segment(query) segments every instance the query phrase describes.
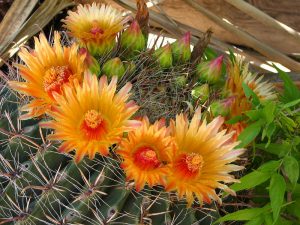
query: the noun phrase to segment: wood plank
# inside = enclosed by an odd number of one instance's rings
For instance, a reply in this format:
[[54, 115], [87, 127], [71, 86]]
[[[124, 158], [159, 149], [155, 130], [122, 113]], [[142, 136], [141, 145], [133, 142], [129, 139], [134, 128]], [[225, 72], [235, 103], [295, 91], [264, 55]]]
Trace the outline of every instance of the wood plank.
[[[243, 29], [260, 40], [285, 53], [293, 53], [300, 52], [300, 44], [290, 40], [287, 42], [285, 37], [279, 32], [260, 23], [254, 19], [222, 0], [198, 0], [196, 1], [219, 16], [226, 19], [235, 25]], [[180, 21], [202, 31], [204, 31], [211, 27], [213, 27], [214, 35], [220, 39], [229, 43], [240, 45], [242, 44], [239, 39], [214, 23], [188, 5], [184, 0], [165, 0], [159, 5], [170, 17]], [[247, 1], [274, 18], [299, 31], [300, 31], [300, 15], [299, 11], [300, 5], [300, 1], [287, 0], [283, 1], [275, 0], [249, 0]]]

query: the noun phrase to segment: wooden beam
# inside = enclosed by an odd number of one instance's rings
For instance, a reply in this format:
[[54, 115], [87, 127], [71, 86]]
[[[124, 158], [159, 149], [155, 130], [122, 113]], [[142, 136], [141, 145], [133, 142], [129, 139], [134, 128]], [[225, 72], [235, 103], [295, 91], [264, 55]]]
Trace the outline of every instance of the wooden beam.
[[294, 60], [283, 54], [279, 51], [273, 48], [268, 45], [263, 43], [247, 33], [247, 32], [237, 28], [233, 25], [223, 20], [210, 11], [199, 4], [193, 0], [187, 0], [185, 1], [208, 18], [216, 23], [239, 37], [243, 43], [253, 48], [273, 61], [278, 62], [292, 70], [299, 72], [300, 70], [300, 63]]
[[296, 43], [300, 44], [300, 33], [283, 23], [273, 18], [267, 14], [263, 12], [257, 8], [248, 3], [244, 1], [238, 0], [224, 0], [229, 3], [243, 12], [262, 23], [279, 31], [283, 33], [284, 34], [281, 34], [286, 36], [288, 41], [293, 41], [295, 39]]

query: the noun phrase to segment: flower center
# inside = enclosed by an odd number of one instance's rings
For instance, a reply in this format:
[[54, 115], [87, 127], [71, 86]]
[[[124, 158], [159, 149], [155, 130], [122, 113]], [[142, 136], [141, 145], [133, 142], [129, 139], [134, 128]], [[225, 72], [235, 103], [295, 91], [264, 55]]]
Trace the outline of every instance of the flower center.
[[200, 173], [204, 163], [203, 157], [200, 154], [196, 153], [192, 153], [188, 154], [182, 154], [178, 156], [174, 163], [174, 170], [176, 174], [180, 175], [182, 179], [192, 179], [198, 176], [199, 172]]
[[94, 129], [98, 127], [102, 122], [103, 120], [100, 114], [100, 113], [95, 110], [89, 110], [89, 111], [85, 113], [84, 120], [85, 123], [87, 127]]
[[83, 121], [81, 127], [81, 129], [84, 133], [86, 138], [90, 140], [99, 140], [107, 131], [107, 125], [101, 114], [98, 111], [94, 110], [90, 110], [85, 113]]
[[156, 152], [150, 147], [144, 146], [139, 148], [138, 148], [134, 154], [134, 160], [135, 164], [139, 166], [141, 169], [145, 169], [145, 170], [149, 169], [153, 169], [157, 168], [161, 164], [159, 160], [158, 159]]
[[52, 92], [54, 91], [59, 93], [60, 95], [61, 91], [61, 86], [69, 81], [69, 78], [72, 74], [71, 70], [67, 67], [69, 66], [53, 66], [47, 70], [43, 78], [43, 82], [44, 90], [49, 93], [48, 94], [52, 96]]
[[203, 160], [202, 156], [196, 153], [191, 153], [186, 156], [186, 164], [189, 171], [193, 172], [197, 172], [202, 168], [203, 164]]
[[90, 28], [90, 33], [96, 36], [104, 34], [104, 30], [99, 27], [96, 21], [94, 21], [91, 30]]

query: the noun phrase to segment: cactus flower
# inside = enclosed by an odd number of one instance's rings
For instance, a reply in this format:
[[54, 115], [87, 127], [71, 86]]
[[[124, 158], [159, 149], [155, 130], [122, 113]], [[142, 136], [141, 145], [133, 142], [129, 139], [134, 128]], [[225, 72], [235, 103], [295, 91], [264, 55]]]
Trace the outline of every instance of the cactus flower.
[[54, 119], [40, 123], [41, 127], [46, 127], [54, 129], [54, 133], [46, 137], [51, 140], [61, 140], [62, 142], [58, 150], [64, 152], [76, 151], [75, 162], [80, 162], [85, 155], [89, 155], [89, 159], [93, 159], [96, 153], [106, 156], [109, 152], [109, 147], [121, 140], [124, 132], [128, 132], [140, 125], [140, 122], [129, 118], [138, 110], [138, 106], [132, 101], [128, 101], [131, 84], [127, 83], [117, 94], [116, 91], [117, 77], [113, 77], [110, 83], [108, 84], [106, 76], [102, 76], [99, 82], [96, 76], [89, 74], [85, 74], [82, 86], [78, 82], [74, 82], [74, 87], [69, 86], [65, 86], [64, 91], [64, 95], [54, 95], [58, 105], [54, 110], [48, 113]]
[[172, 67], [173, 63], [172, 54], [171, 45], [169, 44], [166, 45], [158, 49], [154, 52], [154, 56], [159, 64], [161, 68], [166, 69]]
[[116, 58], [111, 59], [104, 63], [102, 71], [103, 74], [109, 77], [116, 76], [119, 78], [120, 78], [124, 75], [126, 70], [124, 65], [120, 59], [121, 58], [116, 57]]
[[12, 88], [26, 95], [33, 97], [33, 100], [28, 104], [21, 108], [22, 111], [28, 111], [28, 113], [21, 116], [21, 119], [27, 119], [40, 116], [51, 109], [52, 106], [56, 104], [55, 98], [53, 97], [54, 93], [61, 94], [63, 85], [68, 83], [72, 83], [74, 79], [77, 79], [80, 83], [83, 77], [84, 65], [84, 56], [79, 55], [77, 51], [78, 49], [77, 44], [74, 44], [70, 47], [63, 47], [60, 42], [60, 34], [55, 31], [54, 38], [54, 45], [52, 46], [49, 44], [44, 34], [40, 34], [39, 39], [35, 37], [35, 48], [33, 52], [29, 52], [26, 48], [22, 48], [19, 54], [20, 58], [25, 62], [25, 65], [17, 65], [21, 75], [25, 82], [10, 81], [9, 84]]
[[120, 32], [123, 28], [123, 26], [126, 21], [122, 16], [121, 12], [109, 6], [103, 4], [99, 5], [99, 4], [94, 3], [91, 5], [79, 5], [76, 12], [68, 11], [68, 15], [65, 20], [62, 21], [66, 24], [64, 26], [70, 31], [70, 35], [76, 38], [82, 47], [86, 47], [92, 55], [101, 55], [105, 54], [109, 52], [115, 47], [116, 41], [115, 39], [118, 32]]
[[182, 38], [171, 44], [172, 48], [173, 59], [175, 63], [184, 63], [190, 60], [191, 56], [191, 52], [190, 45], [191, 34], [190, 32], [186, 32]]
[[144, 35], [143, 35], [138, 23], [135, 19], [131, 24], [128, 29], [127, 29], [122, 33], [121, 40], [121, 46], [125, 51], [125, 55], [126, 53], [130, 56], [133, 56], [141, 51], [146, 47], [146, 43]]
[[218, 82], [220, 80], [221, 76], [223, 59], [223, 55], [220, 56], [216, 58], [216, 59], [198, 64], [196, 72], [200, 79], [210, 84], [214, 84]]
[[129, 133], [127, 138], [123, 139], [117, 152], [124, 160], [121, 165], [125, 172], [128, 180], [134, 180], [136, 188], [138, 191], [142, 189], [146, 183], [151, 186], [161, 184], [165, 184], [165, 177], [167, 176], [169, 169], [168, 162], [170, 162], [175, 145], [172, 142], [172, 138], [168, 134], [167, 129], [163, 121], [156, 121], [152, 126], [146, 117], [142, 121], [142, 126], [135, 130]]
[[167, 191], [177, 190], [179, 198], [185, 197], [190, 206], [196, 196], [200, 203], [210, 203], [211, 199], [222, 202], [215, 190], [220, 189], [232, 194], [235, 193], [225, 184], [239, 181], [229, 173], [242, 169], [243, 167], [232, 164], [244, 151], [244, 149], [234, 149], [238, 144], [238, 142], [230, 142], [233, 133], [228, 134], [225, 130], [219, 131], [223, 124], [224, 120], [222, 117], [218, 117], [209, 123], [205, 121], [201, 121], [201, 112], [198, 108], [190, 123], [186, 115], [182, 114], [176, 116], [176, 121], [172, 120], [170, 125], [171, 133], [177, 146], [177, 150], [172, 158], [170, 173], [167, 179]]

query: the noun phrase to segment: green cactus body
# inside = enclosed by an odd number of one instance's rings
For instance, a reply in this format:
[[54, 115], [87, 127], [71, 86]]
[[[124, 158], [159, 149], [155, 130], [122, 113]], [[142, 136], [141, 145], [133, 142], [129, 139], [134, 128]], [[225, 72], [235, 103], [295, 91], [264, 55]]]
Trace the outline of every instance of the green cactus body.
[[[123, 168], [119, 167], [125, 160], [118, 155], [119, 142], [121, 138], [129, 137], [131, 129], [122, 131], [120, 136], [114, 138], [109, 148], [105, 148], [107, 154], [97, 154], [93, 160], [83, 156], [83, 161], [77, 164], [73, 161], [74, 155], [78, 150], [72, 145], [65, 147], [66, 153], [61, 153], [61, 146], [70, 138], [51, 140], [48, 134], [56, 134], [53, 127], [41, 130], [40, 123], [55, 121], [51, 116], [60, 110], [54, 101], [49, 110], [39, 117], [20, 121], [20, 107], [26, 105], [31, 97], [24, 97], [23, 93], [17, 95], [5, 86], [0, 92], [0, 96], [4, 101], [0, 102], [0, 215], [0, 224], [37, 225], [59, 224], [64, 225], [74, 224], [95, 225], [122, 225], [126, 224], [137, 225], [157, 225], [170, 224], [191, 225], [204, 220], [205, 216], [200, 213], [198, 208], [187, 208], [186, 202], [173, 198], [175, 194], [166, 192], [164, 187], [156, 184], [150, 187], [150, 182], [146, 182], [144, 189], [138, 190], [135, 179], [127, 179]], [[127, 108], [136, 102], [140, 109], [128, 119], [126, 123], [131, 123], [137, 117], [143, 117], [147, 115], [151, 123], [162, 118], [166, 120], [166, 125], [180, 112], [194, 111], [194, 102], [205, 103], [210, 97], [210, 87], [208, 83], [215, 84], [219, 78], [218, 73], [213, 79], [207, 75], [207, 83], [200, 83], [199, 78], [191, 64], [190, 33], [171, 45], [167, 44], [155, 50], [154, 46], [146, 49], [147, 39], [142, 33], [146, 27], [140, 27], [135, 20], [128, 29], [121, 32], [119, 38], [114, 38], [110, 41], [98, 46], [95, 42], [84, 45], [80, 43], [80, 49], [76, 49], [75, 53], [87, 56], [82, 64], [88, 73], [95, 74], [99, 82], [101, 74], [110, 78], [118, 76], [118, 84], [114, 91], [117, 95], [103, 93], [102, 98], [107, 97], [108, 113], [115, 108], [121, 107], [123, 103]], [[101, 109], [88, 117], [91, 127], [87, 126], [85, 131], [95, 130], [106, 118], [101, 116]], [[68, 86], [59, 86], [56, 82], [66, 82], [69, 78], [64, 77], [65, 73], [58, 73], [54, 80], [61, 90]], [[104, 124], [103, 130], [119, 120], [119, 113], [111, 123]], [[130, 88], [130, 95], [126, 103], [122, 100]], [[93, 28], [101, 38], [102, 30], [98, 27]], [[97, 152], [100, 145], [95, 149], [90, 148], [89, 143], [86, 151], [93, 151]], [[111, 99], [117, 99], [117, 106], [111, 106]], [[76, 115], [77, 111], [69, 111], [68, 117]], [[154, 166], [159, 166], [170, 162], [163, 161]], [[94, 136], [88, 136], [90, 142], [95, 141]], [[96, 135], [100, 140], [102, 130]], [[122, 88], [128, 81], [132, 84]], [[19, 74], [13, 74], [16, 81]], [[59, 99], [59, 93], [52, 98]], [[78, 88], [82, 85], [78, 79]], [[104, 85], [103, 79], [99, 84]], [[125, 117], [131, 113], [127, 111]]]

